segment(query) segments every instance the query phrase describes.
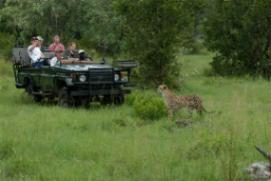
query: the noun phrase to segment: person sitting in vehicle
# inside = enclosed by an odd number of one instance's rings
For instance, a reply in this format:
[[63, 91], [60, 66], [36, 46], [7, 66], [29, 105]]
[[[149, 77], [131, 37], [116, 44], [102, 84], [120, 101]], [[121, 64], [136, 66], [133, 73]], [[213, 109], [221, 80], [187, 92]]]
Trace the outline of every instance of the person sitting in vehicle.
[[[48, 66], [55, 66], [57, 61], [57, 58], [56, 57], [48, 58], [44, 57], [43, 65]], [[41, 36], [37, 36], [38, 43], [38, 47], [39, 47], [41, 51], [46, 49], [42, 46], [44, 40]]]
[[82, 49], [78, 51], [79, 57], [79, 61], [93, 61], [92, 58], [87, 55], [84, 50], [82, 50]]
[[53, 38], [53, 43], [49, 46], [48, 50], [49, 48], [49, 51], [55, 52], [55, 54], [58, 60], [61, 60], [62, 56], [62, 54], [65, 50], [65, 49], [64, 45], [60, 42], [60, 37], [57, 35], [56, 34]]
[[64, 55], [64, 59], [75, 58], [79, 58], [79, 55], [77, 50], [76, 49], [76, 44], [75, 42], [71, 42], [69, 43], [68, 44], [66, 51], [65, 49]]
[[32, 67], [37, 68], [39, 68], [43, 66], [44, 64], [44, 54], [41, 52], [40, 47], [41, 45], [37, 37], [32, 37], [31, 41], [31, 45], [28, 47], [27, 51], [29, 56], [31, 60]]

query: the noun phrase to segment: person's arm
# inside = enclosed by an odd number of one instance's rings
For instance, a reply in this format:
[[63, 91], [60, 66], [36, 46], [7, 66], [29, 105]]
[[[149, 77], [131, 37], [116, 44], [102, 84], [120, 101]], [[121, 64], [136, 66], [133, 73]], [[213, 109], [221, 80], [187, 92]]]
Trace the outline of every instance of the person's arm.
[[36, 46], [32, 46], [32, 44], [28, 49], [29, 52], [32, 52], [35, 47]]
[[54, 52], [54, 48], [55, 50], [54, 45], [55, 44], [51, 44], [48, 48], [48, 50]]
[[45, 54], [44, 56], [43, 52], [41, 52], [41, 58], [45, 58]]
[[63, 53], [65, 50], [65, 48], [63, 44], [60, 44], [60, 49]]

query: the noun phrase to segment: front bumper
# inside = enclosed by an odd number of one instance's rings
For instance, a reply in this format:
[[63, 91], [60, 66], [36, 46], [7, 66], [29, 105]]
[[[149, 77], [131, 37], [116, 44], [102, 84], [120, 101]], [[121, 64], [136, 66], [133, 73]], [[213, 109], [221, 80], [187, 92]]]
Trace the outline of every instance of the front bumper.
[[95, 96], [112, 95], [127, 94], [131, 93], [131, 88], [123, 88], [121, 89], [97, 89], [81, 90], [71, 90], [70, 92], [71, 96]]

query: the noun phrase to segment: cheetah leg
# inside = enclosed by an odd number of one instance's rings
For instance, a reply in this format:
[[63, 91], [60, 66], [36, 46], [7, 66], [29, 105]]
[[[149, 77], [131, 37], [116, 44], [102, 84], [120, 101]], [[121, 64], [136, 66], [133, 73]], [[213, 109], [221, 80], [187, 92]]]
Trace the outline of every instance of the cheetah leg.
[[199, 111], [197, 111], [200, 115], [201, 116], [202, 116], [205, 109], [203, 107], [199, 107], [197, 110]]
[[173, 111], [169, 109], [168, 110], [168, 117], [169, 121], [172, 121], [173, 119]]
[[192, 117], [193, 115], [193, 109], [192, 108], [188, 108], [189, 116]]

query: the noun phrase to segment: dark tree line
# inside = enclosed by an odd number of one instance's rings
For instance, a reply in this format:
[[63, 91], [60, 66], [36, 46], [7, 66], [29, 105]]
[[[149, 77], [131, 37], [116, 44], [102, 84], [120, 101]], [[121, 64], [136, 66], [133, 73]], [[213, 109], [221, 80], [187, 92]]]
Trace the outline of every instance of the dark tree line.
[[143, 85], [154, 86], [162, 82], [174, 84], [174, 80], [180, 71], [175, 57], [179, 47], [188, 45], [189, 40], [193, 40], [194, 17], [201, 0], [186, 0], [180, 1], [170, 0], [166, 1], [162, 0], [135, 0], [133, 1], [123, 0], [47, 0], [6, 0], [0, 11], [0, 28], [3, 41], [10, 34], [11, 40], [15, 39], [15, 43], [20, 44], [27, 44], [31, 36], [38, 34], [49, 40], [53, 34], [60, 34], [64, 41], [75, 40], [82, 46], [90, 49], [94, 49], [99, 52], [105, 52], [109, 55], [114, 57], [119, 56], [134, 58], [140, 62], [139, 75], [139, 80]]
[[204, 27], [205, 27], [206, 37], [205, 36], [206, 45], [210, 50], [216, 53], [212, 66], [215, 72], [224, 75], [239, 75], [248, 74], [256, 76], [262, 76], [268, 78], [271, 76], [271, 11], [270, 13], [271, 5], [271, 0], [212, 0], [208, 7], [209, 7], [209, 11], [207, 11], [207, 20]]
[[75, 40], [83, 47], [89, 49], [94, 49], [98, 52], [114, 57], [130, 57], [139, 61], [140, 65], [138, 73], [138, 79], [143, 85], [154, 86], [161, 83], [176, 84], [175, 80], [180, 71], [176, 56], [181, 47], [186, 47], [192, 50], [196, 49], [196, 43], [199, 37], [203, 39], [207, 48], [216, 53], [212, 66], [216, 73], [224, 75], [240, 75], [244, 74], [259, 75], [270, 78], [271, 54], [271, 1], [266, 0], [151, 0], [52, 0], [4, 0], [0, 6], [0, 54], [5, 48], [9, 51], [14, 44], [27, 44], [30, 37], [37, 34], [42, 35], [48, 42], [53, 34], [60, 34], [64, 42]]

